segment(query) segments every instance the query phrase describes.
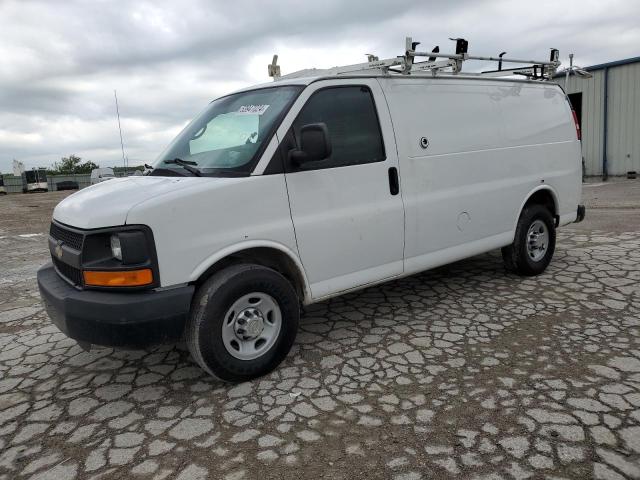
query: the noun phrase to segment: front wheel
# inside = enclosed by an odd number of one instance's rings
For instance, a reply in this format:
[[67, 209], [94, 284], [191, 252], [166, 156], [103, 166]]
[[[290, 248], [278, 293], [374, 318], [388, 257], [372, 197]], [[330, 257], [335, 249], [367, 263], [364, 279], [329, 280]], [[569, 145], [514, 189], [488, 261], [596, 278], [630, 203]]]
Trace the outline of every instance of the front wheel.
[[224, 381], [237, 382], [249, 380], [266, 374], [278, 366], [290, 351], [297, 333], [299, 318], [299, 307], [298, 298], [290, 282], [279, 273], [271, 269], [257, 265], [244, 264], [230, 267], [215, 274], [200, 287], [193, 300], [191, 315], [186, 327], [186, 338], [190, 352], [199, 365], [210, 374]]
[[502, 254], [506, 270], [525, 276], [532, 276], [540, 274], [546, 269], [552, 258], [555, 250], [556, 233], [555, 224], [552, 214], [544, 205], [532, 205], [524, 208], [519, 220], [516, 229], [514, 240], [512, 244], [502, 249]]

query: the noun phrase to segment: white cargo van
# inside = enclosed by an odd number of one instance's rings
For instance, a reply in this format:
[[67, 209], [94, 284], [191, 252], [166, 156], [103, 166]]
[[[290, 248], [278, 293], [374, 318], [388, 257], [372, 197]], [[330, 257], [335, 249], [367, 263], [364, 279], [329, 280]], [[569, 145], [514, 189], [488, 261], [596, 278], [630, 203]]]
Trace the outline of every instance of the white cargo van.
[[580, 140], [567, 96], [558, 85], [540, 80], [488, 78], [484, 76], [397, 74], [390, 70], [373, 68], [355, 73], [325, 72], [309, 77], [281, 77], [278, 82], [250, 88], [216, 99], [188, 125], [160, 156], [146, 176], [117, 179], [82, 190], [63, 200], [54, 210], [49, 239], [52, 261], [37, 273], [40, 292], [52, 321], [66, 334], [84, 344], [141, 345], [185, 337], [193, 357], [207, 372], [227, 381], [241, 381], [265, 374], [283, 361], [295, 339], [301, 306], [500, 248], [508, 270], [521, 275], [542, 274], [554, 254], [557, 227], [582, 220]]
[[91, 170], [90, 180], [90, 184], [92, 185], [113, 179], [117, 177], [115, 177], [113, 169], [108, 167], [106, 168], [99, 168]]

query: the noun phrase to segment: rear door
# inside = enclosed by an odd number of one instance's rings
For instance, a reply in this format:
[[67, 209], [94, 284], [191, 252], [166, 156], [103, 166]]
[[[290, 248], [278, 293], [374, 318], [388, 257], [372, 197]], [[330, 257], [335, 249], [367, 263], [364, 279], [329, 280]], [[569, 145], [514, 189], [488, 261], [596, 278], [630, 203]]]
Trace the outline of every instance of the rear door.
[[[298, 114], [282, 141], [283, 152], [291, 212], [300, 256], [309, 280], [313, 297], [318, 298], [401, 274], [403, 269], [404, 225], [404, 210], [397, 180], [398, 159], [388, 111], [379, 84], [370, 78], [345, 81], [324, 81], [311, 84], [301, 95], [297, 104]], [[287, 160], [287, 151], [296, 147], [302, 125], [319, 122], [326, 123], [332, 145], [332, 154], [328, 159], [298, 168]]]

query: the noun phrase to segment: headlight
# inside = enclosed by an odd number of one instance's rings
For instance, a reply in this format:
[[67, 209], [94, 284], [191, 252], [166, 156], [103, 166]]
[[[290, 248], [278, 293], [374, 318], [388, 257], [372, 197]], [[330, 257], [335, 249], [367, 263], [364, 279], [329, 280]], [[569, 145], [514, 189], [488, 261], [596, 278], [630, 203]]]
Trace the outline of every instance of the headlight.
[[82, 246], [82, 254], [80, 260], [80, 266], [83, 276], [82, 286], [104, 288], [110, 288], [131, 287], [139, 289], [156, 287], [160, 284], [155, 245], [152, 231], [149, 227], [142, 225], [131, 225], [133, 226], [112, 227], [96, 230], [86, 234]]
[[113, 257], [121, 261], [122, 261], [122, 250], [119, 236], [117, 234], [113, 234], [110, 238], [110, 242], [111, 250]]

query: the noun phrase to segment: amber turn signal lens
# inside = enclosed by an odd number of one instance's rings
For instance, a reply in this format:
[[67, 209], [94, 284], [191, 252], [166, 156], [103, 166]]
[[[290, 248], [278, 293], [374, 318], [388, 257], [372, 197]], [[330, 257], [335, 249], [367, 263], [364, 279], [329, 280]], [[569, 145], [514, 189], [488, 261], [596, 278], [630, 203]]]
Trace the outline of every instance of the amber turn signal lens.
[[85, 285], [94, 286], [119, 287], [139, 286], [150, 285], [153, 281], [152, 269], [140, 269], [142, 270], [119, 271], [83, 271]]

